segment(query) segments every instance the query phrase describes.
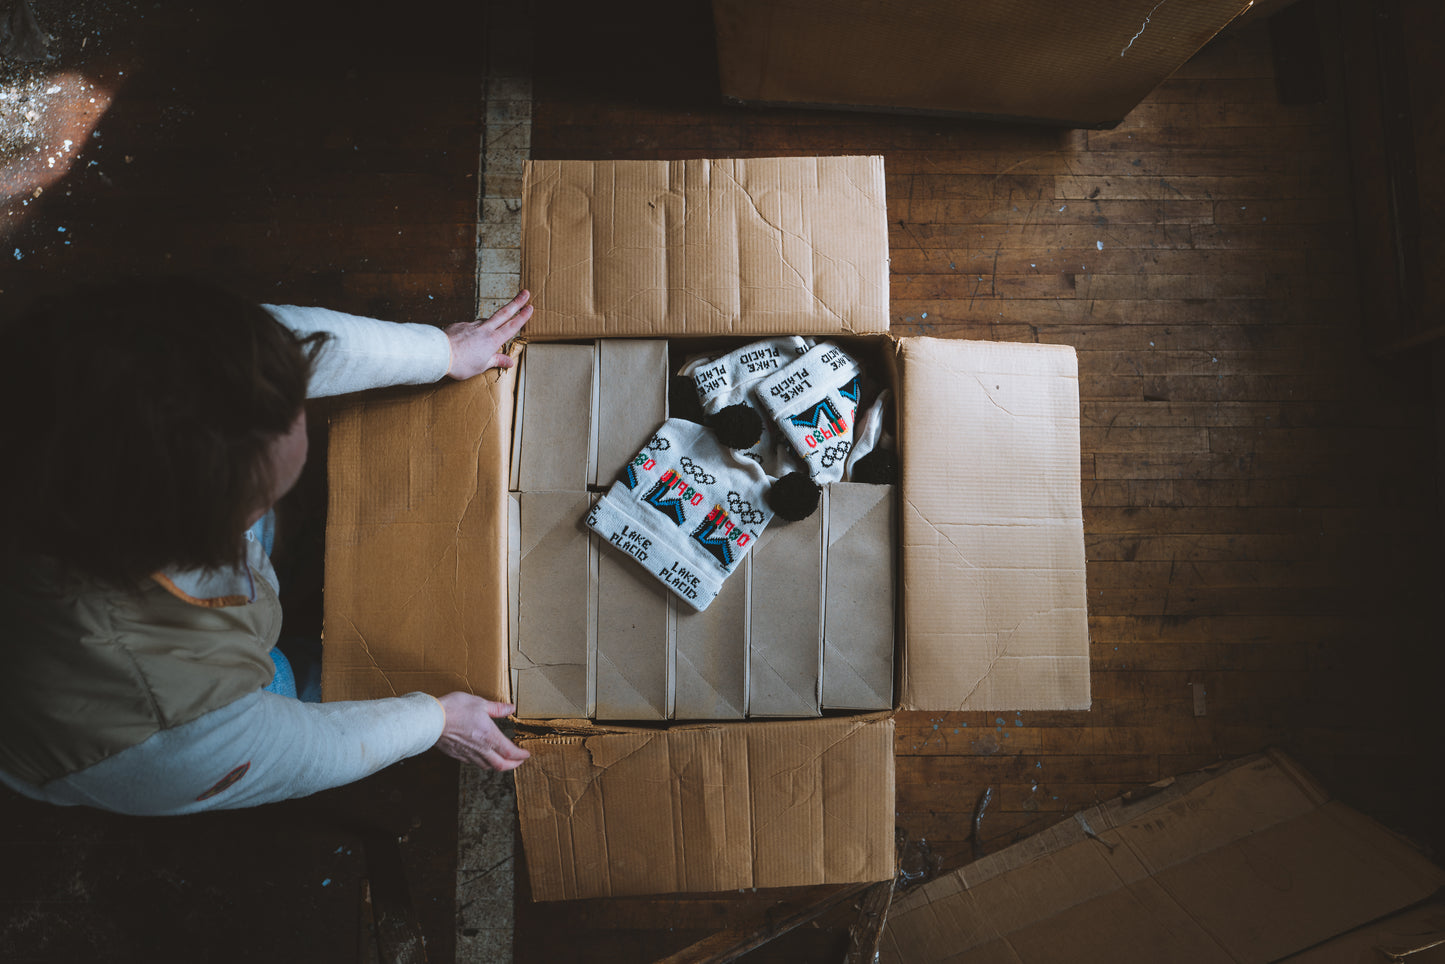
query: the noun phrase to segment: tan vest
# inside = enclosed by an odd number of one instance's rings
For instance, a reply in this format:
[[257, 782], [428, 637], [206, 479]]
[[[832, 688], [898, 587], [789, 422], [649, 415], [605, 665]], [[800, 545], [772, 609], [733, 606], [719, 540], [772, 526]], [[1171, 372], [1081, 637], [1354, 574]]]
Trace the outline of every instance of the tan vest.
[[188, 723], [268, 684], [275, 669], [268, 653], [281, 633], [281, 606], [267, 580], [256, 576], [257, 598], [252, 604], [236, 598], [206, 601], [190, 599], [162, 577], [147, 581], [138, 592], [98, 588], [88, 583], [68, 583], [44, 564], [23, 569], [13, 566], [0, 583], [0, 770], [36, 785], [80, 771], [163, 730]]

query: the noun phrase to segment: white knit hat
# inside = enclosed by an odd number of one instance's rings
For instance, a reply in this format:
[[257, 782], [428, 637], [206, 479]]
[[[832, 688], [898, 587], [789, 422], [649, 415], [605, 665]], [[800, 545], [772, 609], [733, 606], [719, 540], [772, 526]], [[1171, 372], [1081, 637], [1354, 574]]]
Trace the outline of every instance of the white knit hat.
[[[726, 354], [694, 356], [685, 361], [677, 374], [693, 378], [703, 412], [707, 415], [715, 415], [732, 406], [743, 405], [756, 410], [752, 390], [761, 381], [804, 354], [814, 343], [813, 339], [800, 336], [783, 336], [756, 341]], [[787, 446], [775, 433], [768, 421], [760, 414], [761, 434], [756, 442], [740, 450], [764, 467], [770, 476], [779, 476], [794, 468], [787, 456]]]
[[758, 464], [721, 444], [707, 427], [679, 419], [668, 419], [589, 512], [586, 523], [610, 545], [630, 555], [692, 607], [702, 611], [717, 596], [724, 579], [736, 569], [774, 514], [764, 499], [770, 482]]
[[853, 427], [860, 394], [859, 366], [842, 348], [830, 342], [820, 342], [799, 358], [754, 386], [754, 394], [807, 467], [808, 474], [819, 483], [842, 480], [847, 457], [852, 447]]

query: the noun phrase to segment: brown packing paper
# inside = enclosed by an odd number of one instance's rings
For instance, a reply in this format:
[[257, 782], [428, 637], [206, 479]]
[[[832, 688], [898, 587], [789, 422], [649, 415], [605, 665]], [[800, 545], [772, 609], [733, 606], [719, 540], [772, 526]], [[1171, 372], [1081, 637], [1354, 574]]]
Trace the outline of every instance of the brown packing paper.
[[748, 567], [752, 564], [751, 557], [743, 560], [742, 567], [724, 583], [722, 591], [706, 610], [699, 612], [679, 601], [672, 602], [675, 618], [675, 717], [680, 720], [703, 719], [744, 719], [746, 712]]
[[1090, 705], [1085, 569], [1081, 499], [1076, 355], [1069, 347], [912, 338], [901, 339], [902, 548], [906, 639], [902, 707], [927, 710], [1086, 709]]
[[751, 717], [799, 717], [819, 715], [822, 649], [822, 507], [807, 519], [792, 523], [776, 517], [760, 537], [753, 551], [750, 573], [749, 678], [748, 712]]
[[595, 383], [596, 349], [593, 345], [528, 344], [523, 354], [524, 393], [517, 420], [519, 437], [515, 448], [519, 465], [516, 483], [519, 491], [583, 491], [593, 477], [596, 446], [592, 417], [596, 407]]
[[637, 454], [667, 417], [667, 400], [670, 373], [667, 340], [604, 339], [598, 342], [598, 408], [595, 416], [598, 438], [597, 464], [594, 482], [602, 487], [610, 485], [625, 464]]
[[[596, 603], [596, 718], [612, 720], [656, 720], [670, 717], [670, 645], [668, 592], [655, 578], [593, 536], [597, 554]], [[598, 407], [593, 419], [598, 431], [597, 485], [609, 486], [625, 463], [636, 455], [666, 418], [669, 371], [667, 341], [606, 339], [598, 341]]]
[[[892, 719], [865, 717], [794, 722], [678, 727], [660, 731], [609, 732], [587, 737], [544, 737], [523, 741], [534, 757], [516, 773], [522, 832], [533, 896], [539, 900], [668, 892], [709, 892], [755, 887], [852, 882], [890, 878], [894, 873]], [[799, 787], [817, 787], [818, 791], [800, 795]]]
[[1135, 802], [1117, 799], [1081, 814], [895, 899], [883, 938], [882, 961], [912, 964], [1009, 960], [1023, 964], [1056, 961], [1062, 947], [1072, 962], [1115, 962], [1124, 947], [1132, 959], [1236, 962], [1273, 961], [1429, 896], [1445, 882], [1445, 873], [1371, 820], [1330, 799], [1286, 757], [1272, 754], [1248, 758], [1211, 773], [1190, 774]]
[[887, 218], [881, 157], [829, 157], [664, 161], [532, 161], [525, 167], [521, 269], [535, 312], [527, 330], [532, 338], [720, 334], [750, 335], [888, 331]]
[[835, 482], [824, 489], [824, 506], [827, 543], [824, 612], [824, 642], [822, 704], [825, 709], [885, 710], [892, 706], [894, 635], [894, 548], [896, 544], [894, 486]]
[[591, 598], [592, 572], [592, 539], [581, 523], [592, 499], [588, 493], [523, 492], [518, 495], [520, 529], [517, 629], [511, 659], [517, 715], [532, 718], [573, 718], [590, 716], [590, 649], [594, 646]]
[[596, 613], [596, 696], [595, 717], [600, 720], [656, 720], [668, 718], [670, 676], [669, 591], [631, 558], [610, 547], [594, 534], [592, 538], [597, 548]]
[[326, 539], [323, 692], [327, 701], [375, 698], [420, 690], [437, 695], [461, 689], [503, 702], [510, 698], [506, 659], [507, 459], [513, 399], [513, 376], [510, 370], [422, 389], [375, 393], [357, 398], [331, 419], [328, 466], [330, 497]]

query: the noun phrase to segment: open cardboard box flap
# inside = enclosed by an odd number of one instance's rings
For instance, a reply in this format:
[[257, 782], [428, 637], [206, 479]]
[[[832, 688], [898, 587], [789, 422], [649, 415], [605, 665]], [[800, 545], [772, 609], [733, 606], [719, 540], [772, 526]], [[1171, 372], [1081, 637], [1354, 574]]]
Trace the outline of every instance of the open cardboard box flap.
[[665, 161], [529, 162], [524, 175], [521, 273], [536, 312], [528, 327], [528, 337], [580, 337], [880, 333], [888, 331], [887, 219], [882, 157], [827, 157]]
[[[926, 710], [1083, 709], [1089, 704], [1076, 363], [1072, 348], [927, 339], [887, 340], [887, 246], [881, 158], [788, 158], [757, 160], [661, 162], [536, 162], [527, 167], [521, 280], [538, 308], [526, 331], [532, 340], [594, 337], [804, 334], [871, 335], [884, 341], [897, 385], [902, 465], [900, 707]], [[775, 723], [749, 722], [640, 731], [599, 728], [586, 737], [532, 739], [533, 758], [518, 774], [519, 807], [535, 895], [573, 897], [882, 879], [892, 874], [892, 719], [862, 716]], [[333, 420], [323, 690], [329, 700], [459, 688], [507, 699], [508, 470], [515, 374], [507, 371], [424, 391], [362, 397]], [[751, 810], [735, 805], [744, 790]]]

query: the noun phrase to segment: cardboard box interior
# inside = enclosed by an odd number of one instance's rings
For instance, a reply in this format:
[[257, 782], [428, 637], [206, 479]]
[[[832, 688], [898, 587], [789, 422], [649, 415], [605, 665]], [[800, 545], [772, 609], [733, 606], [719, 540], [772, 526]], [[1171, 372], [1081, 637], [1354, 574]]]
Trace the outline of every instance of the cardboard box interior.
[[[611, 721], [817, 716], [829, 709], [876, 711], [893, 707], [896, 556], [894, 486], [840, 483], [824, 486], [814, 515], [797, 523], [775, 518], [725, 585], [725, 599], [700, 613], [671, 595], [636, 561], [581, 524], [589, 505], [665, 419], [669, 374], [702, 347], [697, 339], [610, 339], [596, 342], [598, 363], [586, 359], [587, 343], [530, 343], [521, 354], [512, 465], [552, 464], [547, 472], [513, 471], [514, 487], [529, 477], [553, 485], [561, 478], [597, 480], [583, 501], [553, 492], [515, 492], [521, 549], [509, 569], [509, 596], [518, 617], [511, 622], [513, 697], [523, 718], [583, 717]], [[869, 381], [861, 401], [890, 388], [892, 341], [857, 336], [844, 339], [878, 377]], [[586, 467], [576, 453], [563, 473], [555, 448], [585, 454], [589, 435], [597, 437], [595, 469]], [[555, 376], [571, 378], [560, 405], [546, 387]], [[726, 348], [737, 339], [707, 339], [706, 356]], [[596, 372], [593, 408], [586, 407], [587, 381]], [[833, 688], [825, 695], [823, 682], [831, 661]], [[836, 526], [829, 492], [839, 491]], [[528, 456], [531, 446], [545, 450], [546, 456]], [[607, 368], [627, 370], [607, 378]], [[562, 511], [542, 514], [549, 503]], [[586, 698], [573, 691], [586, 684]], [[889, 425], [888, 445], [897, 434]]]

